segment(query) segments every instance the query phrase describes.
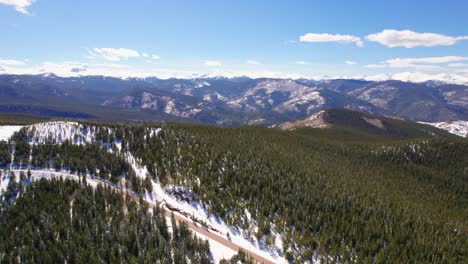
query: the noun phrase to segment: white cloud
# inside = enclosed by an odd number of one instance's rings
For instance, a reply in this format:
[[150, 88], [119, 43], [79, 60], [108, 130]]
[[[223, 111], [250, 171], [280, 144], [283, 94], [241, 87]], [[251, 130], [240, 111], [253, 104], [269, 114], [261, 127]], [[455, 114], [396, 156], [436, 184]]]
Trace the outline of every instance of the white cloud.
[[151, 54], [151, 58], [154, 60], [159, 60], [160, 58], [160, 56], [153, 54], [152, 56]]
[[289, 72], [271, 71], [233, 71], [217, 70], [206, 72], [199, 72], [178, 70], [157, 68], [119, 67], [113, 67], [112, 64], [89, 64], [71, 61], [73, 62], [45, 62], [41, 64], [21, 67], [15, 66], [0, 66], [0, 74], [37, 74], [52, 73], [59, 76], [65, 77], [89, 75], [94, 75], [111, 76], [121, 78], [137, 77], [141, 78], [150, 77], [155, 77], [163, 79], [174, 78], [189, 78], [212, 77], [217, 76], [234, 77], [245, 76], [253, 78], [268, 78], [291, 79], [305, 78], [315, 80], [338, 79], [357, 79], [376, 80], [380, 81], [385, 80], [397, 80], [415, 82], [422, 82], [430, 80], [438, 80], [450, 83], [468, 84], [468, 69], [459, 69], [453, 72], [442, 72], [435, 74], [430, 74], [422, 72], [412, 72], [382, 73], [374, 75], [351, 75], [347, 76], [339, 75], [332, 75], [328, 76]]
[[113, 68], [128, 68], [129, 66], [124, 64], [108, 63], [100, 63], [102, 64], [97, 64], [94, 66], [103, 67], [108, 68], [106, 67]]
[[296, 61], [296, 64], [303, 65], [308, 65], [309, 63], [310, 62], [302, 61]]
[[468, 64], [466, 63], [451, 63], [447, 65], [450, 67], [468, 67]]
[[324, 33], [320, 34], [314, 33], [307, 33], [307, 34], [300, 36], [300, 41], [303, 42], [330, 42], [351, 43], [355, 43], [358, 47], [362, 47], [363, 45], [361, 38], [355, 36], [349, 35], [332, 34]]
[[369, 64], [364, 67], [369, 68], [384, 68], [388, 66], [384, 64], [383, 64]]
[[[435, 70], [439, 70], [444, 69], [439, 64], [446, 64], [451, 62], [464, 61], [468, 60], [468, 57], [456, 56], [442, 56], [440, 57], [433, 57], [411, 58], [399, 58], [389, 59], [384, 61], [379, 64], [370, 64], [365, 66], [368, 68], [387, 68], [385, 67], [394, 68], [412, 68], [423, 71]], [[459, 67], [457, 66], [452, 66], [455, 64], [450, 64], [447, 66], [454, 67]], [[438, 63], [439, 65], [433, 65]]]
[[222, 66], [222, 63], [218, 61], [212, 60], [206, 60], [204, 63], [205, 66], [213, 67], [217, 67]]
[[358, 63], [354, 61], [353, 61], [348, 60], [344, 62], [349, 65], [354, 65]]
[[147, 53], [142, 53], [142, 56], [145, 57], [149, 57], [149, 54]]
[[395, 68], [412, 67], [416, 65], [414, 64], [421, 63], [438, 64], [442, 64], [459, 61], [463, 61], [468, 60], [468, 57], [456, 56], [443, 56], [439, 57], [434, 57], [412, 58], [400, 58], [390, 59], [385, 61], [389, 66], [390, 67]]
[[449, 83], [462, 84], [468, 84], [468, 76], [464, 76], [463, 74], [452, 74], [444, 73], [434, 74], [430, 74], [419, 72], [397, 72], [399, 73], [387, 74], [380, 74], [368, 76], [362, 76], [361, 78], [366, 80], [373, 81], [396, 80], [407, 82], [416, 82], [437, 81], [441, 81]]
[[247, 64], [256, 65], [260, 65], [261, 63], [255, 60], [247, 60], [246, 62]]
[[25, 63], [24, 61], [9, 59], [0, 59], [0, 65], [4, 65], [17, 66], [24, 65]]
[[420, 46], [428, 47], [437, 46], [447, 46], [455, 44], [458, 40], [467, 40], [468, 36], [463, 36], [455, 37], [434, 33], [420, 33], [409, 30], [396, 30], [386, 29], [379, 33], [371, 34], [365, 37], [368, 40], [377, 42], [388, 47], [399, 47], [412, 48]]
[[139, 57], [140, 55], [138, 51], [130, 49], [122, 48], [94, 48], [91, 50], [89, 50], [89, 52], [92, 56], [97, 57], [103, 58], [103, 59], [111, 61], [119, 61], [123, 59], [127, 59], [133, 57]]
[[27, 7], [29, 7], [32, 3], [34, 1], [30, 0], [0, 0], [0, 4], [14, 6], [17, 11], [24, 14], [29, 14]]

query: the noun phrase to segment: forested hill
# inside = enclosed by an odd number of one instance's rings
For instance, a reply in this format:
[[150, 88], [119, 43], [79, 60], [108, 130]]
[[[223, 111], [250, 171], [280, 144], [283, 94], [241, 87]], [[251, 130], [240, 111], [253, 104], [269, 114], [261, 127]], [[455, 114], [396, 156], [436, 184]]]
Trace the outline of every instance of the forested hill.
[[[253, 127], [236, 127], [226, 128], [197, 125], [168, 125], [158, 126], [118, 123], [50, 123], [25, 127], [13, 136], [16, 146], [12, 161], [10, 144], [0, 144], [0, 162], [4, 167], [12, 162], [14, 167], [66, 170], [76, 174], [91, 174], [124, 186], [144, 196], [150, 194], [163, 196], [170, 206], [193, 209], [194, 217], [202, 217], [206, 212], [205, 224], [217, 227], [229, 226], [226, 236], [235, 239], [241, 236], [282, 259], [298, 263], [313, 262], [406, 263], [463, 263], [468, 257], [468, 143], [464, 138], [418, 137], [398, 139], [384, 135], [375, 136], [365, 131], [350, 135], [346, 140], [337, 139], [333, 135], [349, 134], [347, 130], [336, 126], [326, 130], [313, 128], [284, 131], [275, 128]], [[2, 219], [12, 218], [21, 202], [3, 195], [3, 203], [11, 203], [2, 212]], [[5, 253], [21, 244], [21, 240], [12, 240], [2, 231], [0, 250]], [[79, 187], [69, 183], [60, 195], [67, 196]], [[9, 221], [2, 220], [2, 230], [15, 230]], [[45, 241], [46, 237], [37, 237], [37, 244]], [[58, 247], [57, 252], [64, 254], [65, 249]], [[34, 191], [27, 190], [25, 198]], [[151, 228], [142, 223], [142, 229]], [[135, 214], [141, 214], [140, 209], [136, 209]], [[161, 257], [155, 252], [154, 259]], [[53, 225], [46, 228], [60, 228]]]
[[347, 138], [353, 135], [357, 136], [361, 133], [363, 138], [369, 140], [371, 136], [377, 137], [381, 140], [390, 139], [404, 139], [432, 137], [441, 138], [456, 138], [458, 137], [448, 132], [429, 125], [410, 121], [394, 117], [386, 117], [368, 114], [362, 112], [346, 109], [327, 109], [313, 114], [303, 119], [279, 124], [273, 127], [278, 127], [284, 130], [294, 130], [308, 128], [336, 128], [333, 130], [327, 130], [325, 133], [339, 132], [343, 135], [339, 138]]
[[145, 207], [139, 207], [136, 202], [123, 199], [120, 193], [99, 187], [94, 190], [90, 187], [84, 187], [78, 183], [68, 180], [42, 180], [32, 184], [21, 190], [26, 194], [21, 195], [14, 206], [2, 208], [0, 222], [2, 229], [0, 233], [0, 247], [2, 263], [69, 263], [129, 263], [133, 262], [140, 263], [184, 263], [186, 258], [195, 263], [210, 263], [208, 242], [194, 237], [185, 225], [177, 225], [172, 218], [172, 234], [169, 230], [163, 211], [157, 209], [150, 211]]

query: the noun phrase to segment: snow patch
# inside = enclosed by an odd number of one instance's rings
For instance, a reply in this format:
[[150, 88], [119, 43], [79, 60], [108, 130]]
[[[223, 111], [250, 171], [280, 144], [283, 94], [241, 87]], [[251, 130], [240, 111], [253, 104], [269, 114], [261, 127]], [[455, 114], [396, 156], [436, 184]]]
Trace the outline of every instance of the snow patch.
[[13, 126], [0, 126], [0, 141], [8, 141], [14, 133], [19, 131], [23, 126], [17, 126], [11, 125]]
[[430, 125], [447, 131], [450, 133], [463, 137], [468, 137], [468, 121], [459, 120], [459, 121], [438, 122], [434, 123], [420, 122], [419, 123]]
[[32, 133], [32, 136], [29, 141], [33, 144], [37, 144], [52, 143], [58, 144], [64, 142], [62, 141], [68, 140], [76, 144], [81, 144], [90, 143], [96, 140], [95, 139], [96, 127], [92, 126], [85, 126], [76, 122], [67, 122], [59, 121], [55, 122], [51, 122], [41, 123], [33, 125], [27, 127], [28, 131]]

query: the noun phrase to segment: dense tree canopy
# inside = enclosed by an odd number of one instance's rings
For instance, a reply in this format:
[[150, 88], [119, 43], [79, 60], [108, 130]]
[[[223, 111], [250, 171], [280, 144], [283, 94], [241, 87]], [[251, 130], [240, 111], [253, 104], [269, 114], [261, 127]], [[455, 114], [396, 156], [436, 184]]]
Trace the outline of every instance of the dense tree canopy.
[[156, 263], [211, 263], [208, 242], [199, 239], [190, 232], [186, 225], [172, 221], [172, 232], [169, 231], [163, 211], [157, 208], [150, 210], [143, 206], [139, 206], [133, 201], [110, 189], [85, 187], [69, 180], [41, 180], [26, 187], [26, 194], [19, 197], [15, 204], [0, 208], [0, 262], [7, 263]]
[[[125, 153], [132, 153], [148, 170], [148, 176], [164, 185], [181, 185], [192, 191], [192, 199], [200, 201], [213, 214], [268, 245], [272, 245], [276, 235], [281, 235], [285, 257], [299, 263], [318, 257], [334, 262], [389, 263], [462, 263], [468, 256], [468, 146], [467, 140], [426, 138], [414, 139], [397, 139], [371, 135], [350, 128], [304, 129], [290, 132], [258, 127], [225, 128], [193, 125], [166, 125], [157, 133], [149, 126], [132, 124], [100, 123], [85, 123], [89, 125], [106, 126], [111, 129], [99, 130], [95, 144], [77, 145], [66, 142], [59, 145], [38, 145], [31, 148], [27, 141], [27, 132], [15, 134], [16, 147], [15, 162], [18, 166], [29, 162], [34, 166], [61, 169], [65, 168], [80, 173], [92, 173], [115, 182], [125, 178], [132, 188], [139, 193], [152, 187], [147, 180], [140, 182], [124, 157]], [[114, 197], [117, 210], [111, 214], [126, 223], [131, 215], [125, 216], [118, 213], [121, 208], [134, 208], [120, 200], [108, 190], [92, 191], [80, 186], [78, 193], [90, 193], [87, 207], [103, 205], [92, 205], [92, 197]], [[63, 188], [63, 205], [57, 204], [68, 210], [70, 195], [74, 193], [71, 183], [54, 182], [54, 188]], [[141, 221], [141, 230], [148, 229], [145, 210], [134, 206], [136, 218], [131, 221]], [[0, 144], [0, 163], [7, 164], [10, 160], [11, 148], [6, 144]], [[16, 205], [3, 210], [1, 214], [19, 214], [25, 200], [37, 198], [24, 198], [17, 201]], [[106, 239], [91, 237], [88, 244], [104, 245]], [[185, 255], [203, 258], [203, 242], [198, 255], [185, 250]], [[135, 250], [127, 248], [128, 251], [116, 250], [130, 259]], [[7, 256], [23, 254], [19, 248], [9, 250]], [[142, 237], [137, 250], [149, 250]], [[96, 210], [96, 214], [85, 220], [95, 219], [107, 210]], [[118, 231], [113, 228], [96, 225], [100, 230]], [[103, 260], [103, 253], [97, 250], [94, 257]], [[45, 182], [31, 188], [30, 193], [40, 186], [45, 187]], [[170, 240], [159, 230], [166, 243], [171, 244]], [[15, 230], [11, 227], [10, 233], [4, 232], [9, 238]], [[94, 234], [83, 227], [86, 236]], [[52, 252], [66, 252], [59, 248]], [[121, 149], [116, 148], [116, 141], [121, 145]], [[8, 221], [1, 224], [8, 227]], [[23, 197], [41, 197], [27, 195]], [[31, 200], [29, 206], [36, 202]], [[59, 219], [67, 217], [58, 215]]]

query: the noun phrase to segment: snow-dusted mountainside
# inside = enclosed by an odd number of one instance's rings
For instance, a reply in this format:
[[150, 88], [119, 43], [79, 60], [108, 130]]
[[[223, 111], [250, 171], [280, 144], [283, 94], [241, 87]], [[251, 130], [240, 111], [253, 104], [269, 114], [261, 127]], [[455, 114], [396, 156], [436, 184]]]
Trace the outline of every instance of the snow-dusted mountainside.
[[143, 91], [121, 96], [113, 97], [107, 100], [102, 103], [103, 106], [110, 106], [120, 108], [125, 108], [130, 109], [134, 108], [139, 109], [146, 109], [160, 112], [180, 117], [189, 118], [194, 116], [208, 107], [202, 105], [202, 102], [198, 102], [190, 103], [170, 95], [169, 94], [165, 95], [151, 93], [151, 91]]
[[239, 99], [229, 100], [228, 104], [238, 108], [245, 108], [248, 110], [257, 110], [269, 107], [278, 112], [293, 111], [298, 111], [298, 105], [309, 104], [308, 108], [314, 109], [323, 105], [325, 100], [320, 94], [315, 87], [312, 87], [300, 84], [292, 80], [267, 80], [259, 83], [255, 86], [246, 90]]
[[459, 121], [438, 122], [433, 123], [429, 123], [421, 122], [421, 123], [433, 126], [447, 131], [453, 134], [463, 137], [468, 137], [468, 121], [459, 120]]
[[464, 120], [468, 114], [468, 86], [429, 81], [415, 83], [384, 80], [380, 81], [337, 79], [318, 80], [312, 79], [286, 79], [264, 78], [252, 79], [247, 77], [223, 78], [158, 79], [153, 77], [123, 79], [102, 76], [64, 77], [39, 75], [0, 75], [0, 84], [2, 88], [0, 100], [0, 112], [28, 113], [33, 115], [126, 120], [192, 121], [214, 124], [232, 125], [251, 124], [267, 125], [304, 118], [317, 111], [332, 108], [343, 108], [357, 110], [372, 114], [397, 116], [417, 121], [436, 122], [451, 120]]

